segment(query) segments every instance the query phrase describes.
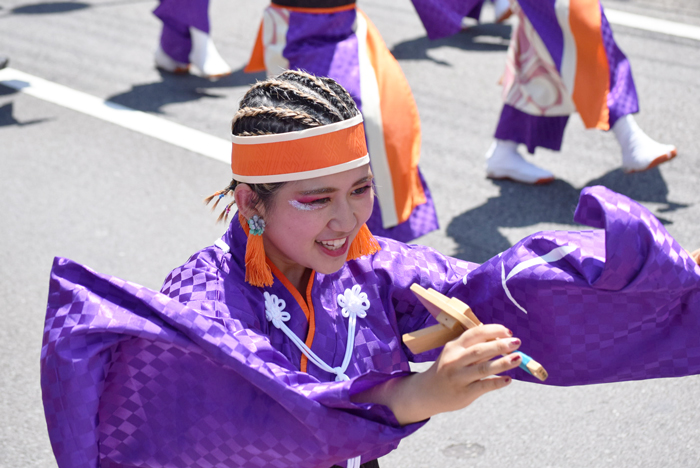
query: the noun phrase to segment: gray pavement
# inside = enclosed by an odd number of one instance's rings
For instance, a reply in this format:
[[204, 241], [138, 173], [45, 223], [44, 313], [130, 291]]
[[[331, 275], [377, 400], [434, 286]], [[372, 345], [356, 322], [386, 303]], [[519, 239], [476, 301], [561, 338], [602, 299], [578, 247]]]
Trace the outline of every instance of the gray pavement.
[[[227, 184], [230, 170], [225, 164], [0, 86], [0, 238], [5, 246], [0, 253], [0, 467], [54, 467], [40, 400], [39, 357], [50, 265], [54, 256], [67, 256], [98, 270], [158, 289], [168, 271], [223, 232], [200, 200]], [[618, 43], [631, 60], [642, 109], [636, 120], [653, 138], [678, 145], [680, 155], [674, 161], [645, 173], [628, 176], [621, 173], [619, 150], [611, 134], [585, 130], [579, 118], [571, 118], [561, 153], [538, 151], [533, 161], [553, 171], [559, 180], [546, 187], [533, 187], [484, 179], [484, 158], [500, 109], [499, 77], [502, 73], [510, 26], [484, 24], [451, 38], [429, 42], [408, 0], [359, 0], [402, 65], [417, 100], [423, 127], [422, 168], [437, 203], [442, 229], [419, 240], [446, 253], [481, 263], [523, 237], [541, 229], [573, 229], [572, 214], [581, 187], [600, 183], [640, 201], [658, 216], [683, 246], [698, 248], [700, 157], [696, 132], [700, 125], [700, 42], [624, 27], [613, 27]], [[551, 388], [520, 383], [485, 397], [463, 411], [437, 416], [381, 462], [383, 468], [450, 466], [479, 467], [700, 467], [700, 377], [569, 388]], [[214, 39], [220, 51], [237, 72], [217, 82], [159, 74], [151, 62], [159, 31], [152, 0], [105, 0], [32, 3], [4, 0], [0, 4], [0, 54], [10, 55], [12, 68], [227, 139], [229, 121], [246, 86], [263, 76], [242, 74], [265, 0], [214, 1], [211, 7]], [[700, 5], [676, 0], [605, 1], [606, 7], [700, 26]]]

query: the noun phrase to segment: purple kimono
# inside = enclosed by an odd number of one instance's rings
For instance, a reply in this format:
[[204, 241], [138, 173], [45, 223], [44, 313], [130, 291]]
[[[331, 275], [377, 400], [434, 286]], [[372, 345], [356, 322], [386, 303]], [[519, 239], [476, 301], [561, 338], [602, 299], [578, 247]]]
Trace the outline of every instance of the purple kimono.
[[[572, 385], [700, 374], [700, 268], [644, 207], [602, 187], [584, 189], [575, 218], [596, 230], [535, 233], [481, 266], [441, 255], [430, 248], [379, 238], [381, 252], [349, 262], [334, 275], [313, 274], [305, 301], [278, 273], [272, 288], [256, 288], [245, 283], [243, 261], [246, 238], [237, 221], [215, 246], [203, 249], [169, 275], [160, 293], [89, 269], [70, 260], [57, 258], [52, 271], [41, 364], [42, 393], [50, 438], [60, 467], [173, 466], [290, 466], [327, 467], [361, 455], [363, 463], [386, 454], [424, 423], [400, 426], [386, 406], [351, 403], [351, 395], [409, 371], [408, 361], [434, 360], [437, 350], [414, 357], [401, 343], [401, 334], [435, 323], [408, 288], [413, 282], [467, 302], [482, 321], [504, 323], [523, 341], [522, 350], [544, 365], [549, 373], [548, 385]], [[284, 327], [309, 347], [321, 364], [306, 360]], [[533, 380], [518, 368], [512, 372], [517, 379]]]

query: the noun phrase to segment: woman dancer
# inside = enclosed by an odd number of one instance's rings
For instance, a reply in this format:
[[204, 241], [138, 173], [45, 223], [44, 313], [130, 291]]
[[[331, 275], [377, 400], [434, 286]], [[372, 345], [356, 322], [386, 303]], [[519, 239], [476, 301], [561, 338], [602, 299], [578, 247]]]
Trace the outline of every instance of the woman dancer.
[[[514, 378], [532, 380], [518, 369], [521, 346], [549, 370], [548, 384], [569, 385], [700, 374], [698, 335], [700, 328], [700, 268], [644, 208], [601, 187], [584, 191], [575, 220], [596, 227], [597, 231], [538, 233], [481, 266], [444, 256], [429, 248], [373, 236], [366, 227], [373, 205], [372, 179], [361, 118], [350, 96], [334, 81], [292, 71], [253, 86], [243, 99], [232, 123], [232, 182], [209, 199], [216, 202], [232, 195], [234, 200], [223, 208], [222, 218], [239, 208], [226, 233], [212, 246], [202, 249], [167, 277], [160, 293], [92, 270], [67, 259], [56, 259], [52, 270], [41, 366], [42, 393], [50, 438], [60, 467], [109, 466], [294, 466], [329, 467], [336, 463], [371, 466], [435, 414], [463, 408], [488, 391], [502, 389]], [[500, 322], [468, 330], [441, 349], [415, 355], [402, 345], [401, 336], [436, 322], [408, 288], [415, 283], [467, 302], [483, 322]], [[426, 373], [410, 373], [408, 361], [436, 360]]]
[[[571, 0], [567, 2], [544, 2], [537, 0], [510, 0], [510, 10], [518, 18], [511, 37], [503, 83], [504, 104], [495, 134], [495, 139], [487, 153], [487, 176], [496, 179], [506, 178], [528, 184], [542, 184], [555, 180], [552, 173], [525, 160], [518, 152], [518, 146], [523, 143], [532, 154], [538, 146], [559, 152], [569, 115], [577, 111], [586, 127], [613, 131], [621, 149], [623, 170], [628, 173], [647, 170], [676, 157], [676, 146], [655, 142], [637, 124], [632, 114], [639, 112], [638, 100], [629, 62], [616, 43], [601, 4], [596, 0]], [[460, 32], [461, 17], [482, 4], [484, 0], [413, 0], [430, 37], [434, 39]]]

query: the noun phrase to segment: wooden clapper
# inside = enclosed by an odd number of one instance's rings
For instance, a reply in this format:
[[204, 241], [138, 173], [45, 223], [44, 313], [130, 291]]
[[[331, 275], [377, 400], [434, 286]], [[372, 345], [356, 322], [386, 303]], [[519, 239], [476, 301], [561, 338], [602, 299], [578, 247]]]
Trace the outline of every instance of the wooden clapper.
[[[418, 354], [439, 347], [456, 338], [466, 330], [483, 325], [468, 306], [457, 298], [449, 298], [430, 288], [426, 289], [417, 284], [413, 284], [410, 289], [438, 322], [438, 324], [421, 330], [403, 335], [403, 341], [413, 354]], [[544, 367], [524, 353], [517, 351], [522, 357], [521, 368], [542, 381], [546, 380], [548, 375]]]

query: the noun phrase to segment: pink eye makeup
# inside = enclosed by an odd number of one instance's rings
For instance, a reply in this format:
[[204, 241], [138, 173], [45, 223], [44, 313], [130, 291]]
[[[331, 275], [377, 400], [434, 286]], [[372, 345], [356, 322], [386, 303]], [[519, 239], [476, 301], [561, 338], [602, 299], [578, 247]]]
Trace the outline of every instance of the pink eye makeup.
[[324, 198], [318, 199], [314, 199], [308, 198], [310, 199], [304, 199], [300, 200], [292, 199], [288, 201], [291, 206], [301, 211], [310, 211], [318, 209], [324, 207], [324, 203], [319, 203], [319, 201], [325, 200]]

